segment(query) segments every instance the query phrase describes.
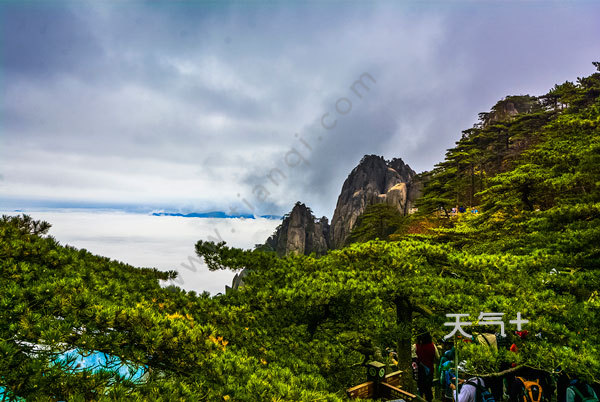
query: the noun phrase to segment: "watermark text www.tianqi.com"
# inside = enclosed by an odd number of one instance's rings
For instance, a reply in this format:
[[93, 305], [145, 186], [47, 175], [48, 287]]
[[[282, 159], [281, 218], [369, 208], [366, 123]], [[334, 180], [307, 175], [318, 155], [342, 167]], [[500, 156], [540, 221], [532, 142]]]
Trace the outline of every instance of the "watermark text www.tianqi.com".
[[[277, 165], [272, 167], [265, 175], [262, 183], [255, 185], [252, 189], [252, 196], [244, 196], [238, 193], [238, 197], [254, 216], [260, 204], [266, 202], [271, 194], [268, 188], [278, 187], [283, 181], [287, 179], [291, 169], [310, 165], [309, 158], [315, 145], [310, 143], [296, 132], [294, 136], [301, 145], [292, 146], [282, 157]], [[349, 88], [350, 92], [348, 96], [338, 98], [334, 104], [333, 110], [323, 113], [319, 119], [321, 126], [326, 132], [330, 132], [336, 128], [338, 121], [351, 113], [356, 102], [363, 100], [364, 95], [372, 89], [368, 86], [376, 83], [375, 77], [365, 71]], [[180, 264], [181, 267], [193, 273], [197, 273], [196, 262], [202, 267], [202, 262], [197, 256], [188, 256], [188, 261]], [[215, 243], [223, 241], [222, 237], [217, 228], [214, 228], [216, 236], [208, 235], [208, 240]], [[177, 278], [169, 280], [171, 284], [182, 286], [184, 282], [179, 271]], [[234, 216], [239, 214], [238, 206], [230, 206], [228, 214]], [[316, 141], [323, 141], [323, 136], [319, 135]], [[301, 148], [301, 153], [296, 147]]]
[[[192, 273], [196, 273], [199, 269], [196, 267], [195, 262], [201, 267], [203, 262], [201, 259], [193, 255], [189, 255], [187, 258], [187, 263], [183, 262], [179, 265], [183, 268]], [[169, 280], [169, 285], [174, 285], [181, 286], [185, 283], [181, 275], [181, 271], [177, 270], [177, 277]], [[218, 243], [223, 241], [222, 237], [218, 229], [216, 227], [214, 230], [216, 237], [212, 235], [208, 235], [208, 241], [215, 243]]]
[[[255, 185], [252, 189], [252, 197], [245, 197], [240, 194], [238, 196], [251, 213], [255, 214], [257, 210], [257, 204], [266, 202], [270, 195], [269, 186], [273, 186], [278, 187], [282, 181], [288, 177], [284, 172], [287, 166], [287, 170], [294, 169], [303, 166], [309, 166], [308, 155], [313, 152], [313, 146], [305, 139], [295, 132], [294, 136], [301, 145], [302, 153], [294, 145], [282, 157], [279, 164], [273, 167], [266, 173], [263, 183]], [[349, 88], [354, 95], [349, 97], [340, 97], [335, 103], [335, 112], [327, 112], [321, 115], [320, 120], [321, 127], [327, 131], [334, 130], [338, 123], [338, 119], [351, 113], [353, 106], [352, 99], [357, 100], [361, 100], [366, 92], [370, 91], [369, 84], [375, 84], [376, 81], [371, 74], [364, 72]], [[238, 211], [237, 207], [232, 206], [229, 210], [229, 215], [236, 215]], [[319, 135], [316, 141], [322, 141], [323, 137]]]

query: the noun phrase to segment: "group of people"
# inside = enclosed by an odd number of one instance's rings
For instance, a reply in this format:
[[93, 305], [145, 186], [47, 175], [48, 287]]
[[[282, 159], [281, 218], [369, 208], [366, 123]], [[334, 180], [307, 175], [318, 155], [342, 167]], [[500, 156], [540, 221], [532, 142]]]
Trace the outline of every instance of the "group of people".
[[[461, 213], [465, 213], [467, 212], [467, 208], [463, 206], [459, 206], [461, 207], [455, 207], [451, 208], [451, 213], [454, 214]], [[479, 212], [478, 209], [473, 207], [472, 209], [471, 207], [471, 213], [476, 214]]]
[[[452, 342], [445, 342], [441, 351], [434, 343], [429, 333], [422, 333], [417, 337], [417, 341], [413, 346], [413, 376], [417, 382], [419, 396], [430, 402], [433, 400], [433, 388], [434, 382], [439, 382], [442, 402], [499, 402], [506, 399], [510, 402], [550, 402], [555, 392], [557, 396], [556, 402], [599, 402], [596, 389], [580, 379], [569, 378], [565, 373], [553, 376], [546, 371], [533, 369], [528, 367], [514, 368], [509, 365], [501, 367], [502, 375], [493, 375], [458, 379], [458, 389], [456, 389], [456, 376], [455, 349]], [[517, 354], [519, 352], [516, 343], [506, 342], [504, 338], [500, 338], [495, 334], [481, 334], [474, 340], [497, 349], [503, 346]], [[528, 335], [525, 331], [515, 334], [521, 339]], [[458, 372], [463, 371], [463, 362], [458, 365]]]

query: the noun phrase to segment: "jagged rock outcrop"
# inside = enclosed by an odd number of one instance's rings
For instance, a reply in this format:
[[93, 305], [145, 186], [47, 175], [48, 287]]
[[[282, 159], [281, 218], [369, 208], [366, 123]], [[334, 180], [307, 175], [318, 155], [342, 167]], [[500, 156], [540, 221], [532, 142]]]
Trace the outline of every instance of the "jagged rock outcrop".
[[308, 255], [313, 252], [320, 256], [325, 254], [330, 249], [342, 247], [358, 219], [368, 205], [383, 203], [395, 206], [402, 215], [410, 213], [416, 199], [420, 197], [422, 190], [422, 183], [417, 180], [415, 172], [399, 158], [395, 158], [387, 162], [383, 157], [375, 155], [366, 155], [352, 171], [344, 183], [337, 204], [330, 227], [326, 216], [316, 220], [309, 207], [297, 201], [291, 212], [285, 216], [282, 222], [271, 237], [266, 242], [264, 247], [276, 251], [281, 257], [292, 253]]
[[528, 95], [519, 95], [515, 96], [508, 96], [498, 102], [491, 108], [490, 112], [479, 113], [480, 123], [475, 125], [477, 127], [484, 128], [489, 126], [498, 122], [510, 120], [519, 114], [530, 113], [540, 109], [541, 105], [539, 99], [536, 97]]
[[266, 241], [266, 245], [277, 252], [281, 256], [288, 255], [293, 253], [309, 255], [314, 251], [318, 256], [325, 254], [329, 248], [328, 240], [330, 227], [326, 217], [316, 219], [309, 208], [304, 204], [297, 202], [290, 213], [285, 216], [282, 222], [271, 237]]
[[408, 214], [415, 200], [420, 196], [422, 185], [415, 179], [416, 173], [398, 157], [387, 162], [383, 157], [375, 155], [366, 155], [352, 171], [344, 183], [336, 207], [331, 223], [329, 243], [331, 248], [338, 248], [343, 246], [346, 239], [360, 216], [368, 205], [380, 203], [386, 203], [397, 207], [402, 214]]
[[233, 290], [231, 289], [236, 290], [244, 286], [244, 279], [248, 274], [249, 272], [247, 268], [244, 268], [244, 269], [235, 275], [232, 281], [232, 285], [231, 287], [227, 286], [225, 288], [226, 292]]

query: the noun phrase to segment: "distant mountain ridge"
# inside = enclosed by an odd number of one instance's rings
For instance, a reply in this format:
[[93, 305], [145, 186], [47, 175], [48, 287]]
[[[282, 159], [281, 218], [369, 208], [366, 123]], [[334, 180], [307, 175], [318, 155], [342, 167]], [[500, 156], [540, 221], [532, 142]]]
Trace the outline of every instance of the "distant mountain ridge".
[[[251, 214], [237, 214], [231, 215], [226, 213], [222, 211], [210, 211], [212, 212], [196, 213], [189, 213], [185, 214], [181, 213], [157, 212], [152, 213], [152, 216], [174, 216], [183, 217], [206, 218], [225, 218], [223, 219], [238, 218], [253, 219], [258, 218]], [[271, 219], [278, 220], [283, 218], [282, 216], [274, 215], [260, 215], [259, 218]]]

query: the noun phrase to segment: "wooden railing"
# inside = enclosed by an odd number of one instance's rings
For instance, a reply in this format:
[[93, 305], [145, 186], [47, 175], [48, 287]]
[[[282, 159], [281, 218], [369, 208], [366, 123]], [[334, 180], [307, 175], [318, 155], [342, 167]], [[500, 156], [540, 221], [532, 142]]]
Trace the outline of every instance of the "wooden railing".
[[418, 396], [404, 390], [400, 386], [400, 378], [403, 371], [397, 371], [386, 375], [382, 382], [378, 384], [373, 381], [368, 381], [359, 385], [349, 388], [346, 392], [348, 397], [352, 399], [385, 398], [383, 399], [396, 398], [400, 398], [409, 401], [415, 401], [422, 402], [424, 400]]

